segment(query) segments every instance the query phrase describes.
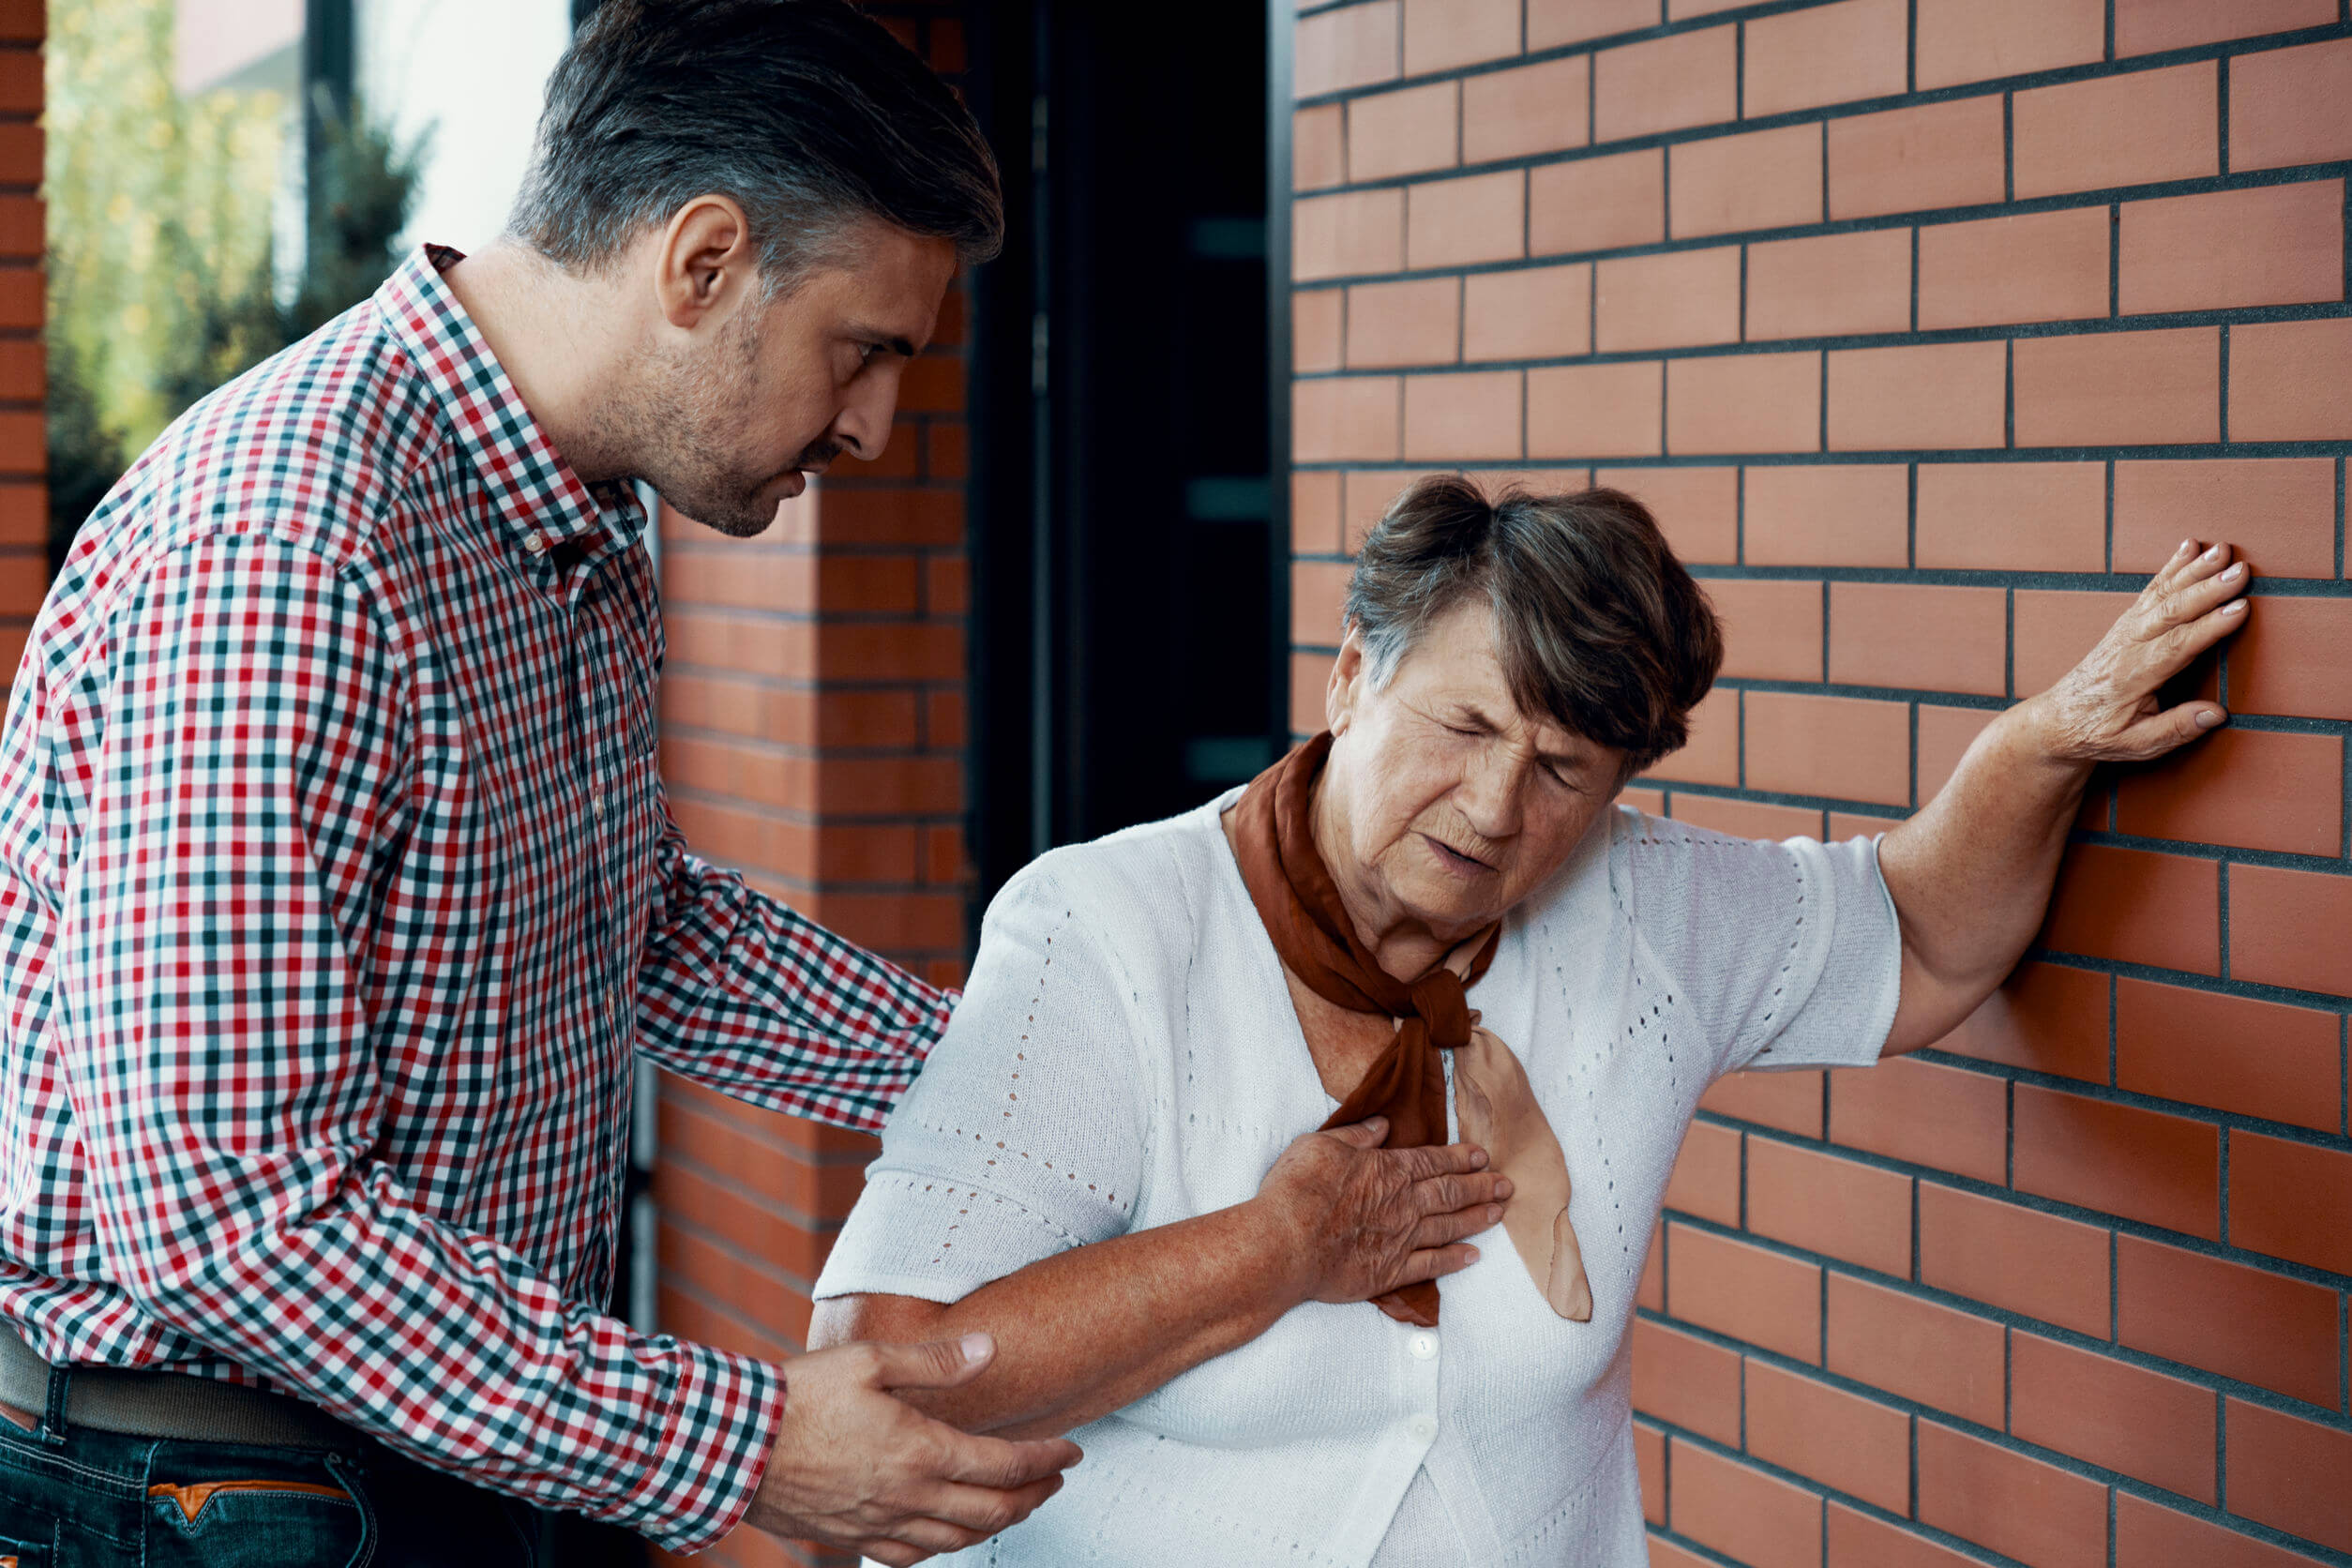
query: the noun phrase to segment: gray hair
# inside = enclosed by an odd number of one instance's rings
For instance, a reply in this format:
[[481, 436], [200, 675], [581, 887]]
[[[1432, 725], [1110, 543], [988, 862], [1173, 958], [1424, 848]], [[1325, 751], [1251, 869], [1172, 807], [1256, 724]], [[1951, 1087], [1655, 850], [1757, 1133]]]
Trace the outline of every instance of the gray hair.
[[967, 266], [995, 256], [1005, 227], [997, 165], [977, 124], [946, 84], [880, 24], [841, 0], [606, 0], [563, 56], [550, 80], [533, 159], [508, 222], [508, 234], [567, 269], [593, 271], [698, 195], [725, 194], [743, 206], [761, 257], [762, 285], [770, 299], [789, 291], [814, 271], [843, 263], [853, 230], [876, 219], [918, 237], [951, 240]]

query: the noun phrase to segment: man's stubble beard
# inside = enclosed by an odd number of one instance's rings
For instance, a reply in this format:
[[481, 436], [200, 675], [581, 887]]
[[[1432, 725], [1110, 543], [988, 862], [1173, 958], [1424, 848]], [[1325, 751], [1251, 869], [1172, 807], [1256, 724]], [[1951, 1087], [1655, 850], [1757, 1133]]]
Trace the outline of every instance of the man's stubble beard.
[[729, 536], [750, 537], [764, 532], [776, 519], [776, 504], [761, 502], [758, 491], [774, 475], [744, 474], [725, 444], [728, 431], [741, 430], [759, 394], [757, 329], [746, 315], [714, 353], [694, 360], [682, 355], [661, 355], [640, 397], [614, 411], [615, 434], [641, 457], [635, 466], [671, 507]]

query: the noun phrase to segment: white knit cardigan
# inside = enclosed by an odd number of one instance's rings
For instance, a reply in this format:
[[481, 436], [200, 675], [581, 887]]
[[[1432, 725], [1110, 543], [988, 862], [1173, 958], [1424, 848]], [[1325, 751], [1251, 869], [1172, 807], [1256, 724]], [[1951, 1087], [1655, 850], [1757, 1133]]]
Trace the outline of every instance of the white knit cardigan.
[[[1480, 1238], [1482, 1260], [1441, 1283], [1441, 1328], [1421, 1332], [1364, 1305], [1302, 1304], [1256, 1339], [1071, 1435], [1086, 1452], [1063, 1492], [1023, 1524], [952, 1560], [1007, 1565], [1140, 1564], [1635, 1568], [1647, 1561], [1630, 1422], [1628, 1342], [1636, 1292], [1667, 1177], [1699, 1094], [1719, 1076], [1738, 1068], [1867, 1064], [1877, 1057], [1898, 1003], [1899, 935], [1871, 841], [1772, 844], [1730, 838], [1621, 808], [1606, 812], [1560, 874], [1508, 916], [1496, 959], [1470, 1000], [1520, 1057], [1565, 1151], [1596, 1311], [1588, 1324], [1553, 1315], [1499, 1226]], [[1278, 965], [1217, 821], [1230, 794], [1185, 815], [1045, 855], [1008, 884], [989, 910], [969, 989], [926, 1070], [897, 1112], [815, 1294], [891, 1293], [946, 1303], [1056, 1252], [1246, 1200], [1287, 1144], [1336, 1108], [1317, 1077]]]

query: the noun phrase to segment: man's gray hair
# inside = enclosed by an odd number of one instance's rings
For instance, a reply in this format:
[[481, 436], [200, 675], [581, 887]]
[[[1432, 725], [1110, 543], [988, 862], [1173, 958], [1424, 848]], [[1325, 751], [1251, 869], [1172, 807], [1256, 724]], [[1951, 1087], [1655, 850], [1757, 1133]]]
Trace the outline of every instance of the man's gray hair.
[[997, 164], [976, 123], [947, 85], [883, 27], [842, 0], [606, 0], [560, 61], [550, 80], [532, 161], [508, 223], [508, 234], [570, 270], [593, 271], [698, 195], [725, 194], [745, 208], [769, 298], [789, 291], [813, 271], [845, 262], [852, 231], [874, 219], [920, 237], [952, 241], [965, 265], [988, 260], [1002, 248], [1004, 223]]

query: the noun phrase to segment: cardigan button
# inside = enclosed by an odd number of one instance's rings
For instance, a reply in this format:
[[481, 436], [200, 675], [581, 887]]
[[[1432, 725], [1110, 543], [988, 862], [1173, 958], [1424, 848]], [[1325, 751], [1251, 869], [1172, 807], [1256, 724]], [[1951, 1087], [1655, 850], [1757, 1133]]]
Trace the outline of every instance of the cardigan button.
[[1438, 1424], [1434, 1418], [1426, 1415], [1416, 1415], [1410, 1420], [1407, 1425], [1408, 1433], [1415, 1441], [1425, 1443], [1433, 1441], [1438, 1432]]
[[1410, 1352], [1414, 1358], [1425, 1361], [1437, 1356], [1439, 1347], [1436, 1335], [1425, 1331], [1413, 1334], [1409, 1341]]

